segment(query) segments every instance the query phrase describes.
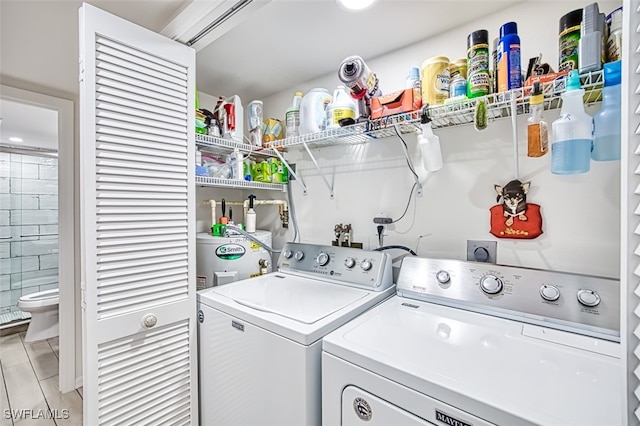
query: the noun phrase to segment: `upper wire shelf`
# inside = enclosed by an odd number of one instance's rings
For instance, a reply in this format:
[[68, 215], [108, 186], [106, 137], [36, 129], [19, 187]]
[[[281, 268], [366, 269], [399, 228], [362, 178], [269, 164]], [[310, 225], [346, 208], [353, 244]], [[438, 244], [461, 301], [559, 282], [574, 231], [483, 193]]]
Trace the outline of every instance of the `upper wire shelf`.
[[[404, 113], [343, 127], [328, 129], [323, 131], [274, 141], [270, 144], [271, 148], [279, 149], [283, 148], [318, 147], [366, 143], [374, 140], [396, 135], [396, 127], [400, 133], [420, 133], [420, 110]], [[511, 100], [515, 97], [518, 107], [516, 111], [518, 115], [529, 113], [529, 98], [532, 87], [528, 86], [506, 92], [491, 94], [480, 98], [466, 99], [445, 105], [429, 106], [429, 113], [434, 128], [452, 127], [472, 123], [477, 103], [482, 100], [487, 104], [487, 117], [491, 121], [504, 117], [511, 116]], [[584, 103], [589, 104], [601, 101], [602, 97], [601, 89], [604, 81], [602, 71], [596, 71], [580, 75], [582, 87], [585, 91]], [[561, 108], [561, 95], [564, 91], [564, 78], [554, 81], [542, 84], [544, 99], [543, 105], [545, 110]]]

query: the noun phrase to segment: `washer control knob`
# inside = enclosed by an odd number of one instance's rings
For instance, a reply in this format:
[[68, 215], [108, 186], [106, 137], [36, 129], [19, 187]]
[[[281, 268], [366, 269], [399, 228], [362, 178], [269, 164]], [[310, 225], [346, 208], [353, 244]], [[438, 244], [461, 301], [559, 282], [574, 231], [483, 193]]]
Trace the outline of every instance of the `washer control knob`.
[[316, 260], [317, 264], [321, 266], [324, 266], [328, 264], [330, 259], [330, 258], [328, 254], [324, 252], [320, 252], [317, 257]]
[[578, 291], [577, 296], [578, 301], [583, 305], [587, 307], [594, 307], [599, 304], [601, 300], [599, 295], [595, 291], [586, 289], [582, 289]]
[[480, 282], [480, 286], [483, 292], [487, 293], [492, 295], [501, 292], [503, 288], [503, 284], [502, 280], [494, 275], [486, 275], [481, 278]]
[[445, 270], [441, 270], [436, 273], [436, 277], [437, 281], [441, 284], [444, 284], [450, 281], [450, 273]]
[[301, 251], [297, 251], [294, 255], [295, 260], [300, 261], [304, 258], [304, 253]]
[[545, 284], [543, 284], [540, 288], [540, 294], [543, 299], [547, 301], [554, 301], [558, 300], [560, 296], [560, 292], [558, 288], [556, 286]]
[[346, 267], [350, 269], [354, 267], [356, 262], [355, 261], [352, 257], [347, 257], [344, 262], [345, 267]]
[[291, 250], [287, 249], [288, 250], [285, 250], [283, 254], [286, 259], [290, 259], [293, 255], [293, 252]]
[[373, 266], [371, 261], [367, 259], [364, 259], [360, 264], [361, 269], [364, 271], [369, 271], [372, 267]]

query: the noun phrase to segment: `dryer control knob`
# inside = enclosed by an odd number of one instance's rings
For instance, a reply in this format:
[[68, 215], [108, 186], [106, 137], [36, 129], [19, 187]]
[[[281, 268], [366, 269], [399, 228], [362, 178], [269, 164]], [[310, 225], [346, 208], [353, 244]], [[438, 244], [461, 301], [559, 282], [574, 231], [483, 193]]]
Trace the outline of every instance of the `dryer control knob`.
[[578, 301], [583, 305], [587, 307], [594, 307], [599, 304], [601, 300], [599, 295], [595, 291], [586, 289], [582, 289], [578, 291], [577, 296]]
[[363, 271], [367, 271], [371, 269], [373, 265], [372, 264], [370, 260], [369, 260], [366, 259], [361, 262], [360, 266]]
[[286, 259], [290, 259], [293, 255], [293, 252], [291, 250], [287, 249], [288, 250], [285, 250], [283, 254]]
[[560, 296], [560, 292], [558, 288], [552, 285], [544, 284], [540, 287], [540, 294], [543, 299], [547, 301], [554, 301], [558, 300]]
[[304, 253], [301, 251], [297, 251], [294, 256], [295, 260], [299, 261], [303, 259], [304, 257]]
[[444, 270], [441, 270], [436, 273], [436, 277], [437, 281], [441, 284], [444, 284], [450, 281], [450, 275], [448, 271]]
[[324, 252], [320, 252], [317, 257], [316, 260], [317, 264], [321, 266], [324, 266], [328, 264], [330, 259], [330, 258], [328, 254]]
[[480, 287], [482, 290], [484, 292], [491, 295], [499, 293], [503, 288], [503, 284], [502, 280], [494, 275], [489, 274], [482, 277], [480, 281]]
[[356, 262], [355, 261], [352, 257], [347, 257], [344, 262], [345, 267], [346, 267], [350, 269], [354, 267]]

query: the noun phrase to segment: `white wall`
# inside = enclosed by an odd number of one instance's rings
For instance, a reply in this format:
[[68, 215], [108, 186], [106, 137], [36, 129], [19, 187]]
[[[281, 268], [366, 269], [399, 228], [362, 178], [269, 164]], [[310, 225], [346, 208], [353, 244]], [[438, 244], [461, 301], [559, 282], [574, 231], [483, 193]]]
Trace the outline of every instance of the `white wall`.
[[[526, 117], [518, 117], [520, 180], [533, 182], [527, 200], [542, 206], [544, 234], [533, 240], [496, 239], [489, 232], [489, 208], [496, 204], [495, 184], [505, 184], [514, 177], [510, 119], [505, 118], [492, 122], [486, 132], [478, 133], [470, 125], [435, 131], [440, 136], [445, 164], [442, 170], [429, 175], [422, 167], [415, 136], [407, 136], [409, 150], [424, 187], [424, 196], [413, 198], [405, 219], [390, 227], [384, 244], [401, 244], [416, 250], [422, 256], [466, 258], [466, 239], [498, 240], [498, 263], [617, 277], [619, 273], [619, 256], [620, 162], [592, 163], [590, 173], [568, 176], [550, 174], [550, 154], [537, 159], [526, 158]], [[293, 150], [287, 154], [308, 185], [308, 195], [304, 196], [299, 185], [293, 185], [293, 195], [303, 241], [328, 244], [333, 238], [333, 226], [338, 223], [352, 223], [355, 239], [374, 249], [376, 241], [372, 219], [377, 213], [386, 213], [395, 219], [399, 217], [405, 208], [413, 181], [396, 137], [354, 146], [341, 146], [315, 149], [314, 153], [330, 181], [335, 184], [335, 198], [330, 200], [328, 190], [305, 153]], [[467, 33], [482, 28], [488, 29], [490, 40], [497, 36], [499, 26], [510, 20], [516, 21], [521, 39], [523, 64], [541, 52], [544, 60], [557, 69], [558, 21], [566, 12], [585, 6], [587, 2], [566, 1], [556, 2], [545, 1], [518, 4], [499, 13], [459, 26], [456, 30], [378, 58], [363, 58], [380, 79], [382, 90], [387, 93], [402, 88], [407, 70], [432, 56], [443, 55], [456, 59], [465, 55]], [[294, 92], [322, 86], [331, 90], [339, 83], [336, 73], [297, 86], [264, 100], [265, 117], [281, 117]], [[607, 13], [620, 5], [620, 1], [600, 1], [600, 10]], [[558, 110], [545, 113], [548, 122], [557, 118]]]

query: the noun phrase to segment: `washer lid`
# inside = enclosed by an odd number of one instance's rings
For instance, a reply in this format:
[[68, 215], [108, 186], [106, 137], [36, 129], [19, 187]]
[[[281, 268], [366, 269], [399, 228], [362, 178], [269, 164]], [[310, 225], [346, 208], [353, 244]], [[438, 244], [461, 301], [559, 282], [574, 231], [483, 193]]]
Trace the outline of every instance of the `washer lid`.
[[[496, 424], [521, 424], [526, 422], [551, 425], [601, 425], [622, 424], [622, 365], [620, 344], [552, 329], [555, 339], [541, 338], [547, 330], [541, 330], [539, 334], [523, 333], [523, 323], [425, 302], [395, 296], [323, 337], [323, 351], [424, 394]], [[598, 348], [603, 345], [611, 347], [606, 352]], [[561, 339], [560, 334], [566, 334], [568, 339]], [[575, 340], [582, 340], [584, 344], [577, 345]]]
[[369, 292], [360, 289], [344, 286], [278, 273], [274, 273], [237, 283], [214, 287], [212, 291], [229, 298], [241, 305], [260, 311], [273, 314], [306, 324], [313, 324], [326, 317], [367, 296]]

